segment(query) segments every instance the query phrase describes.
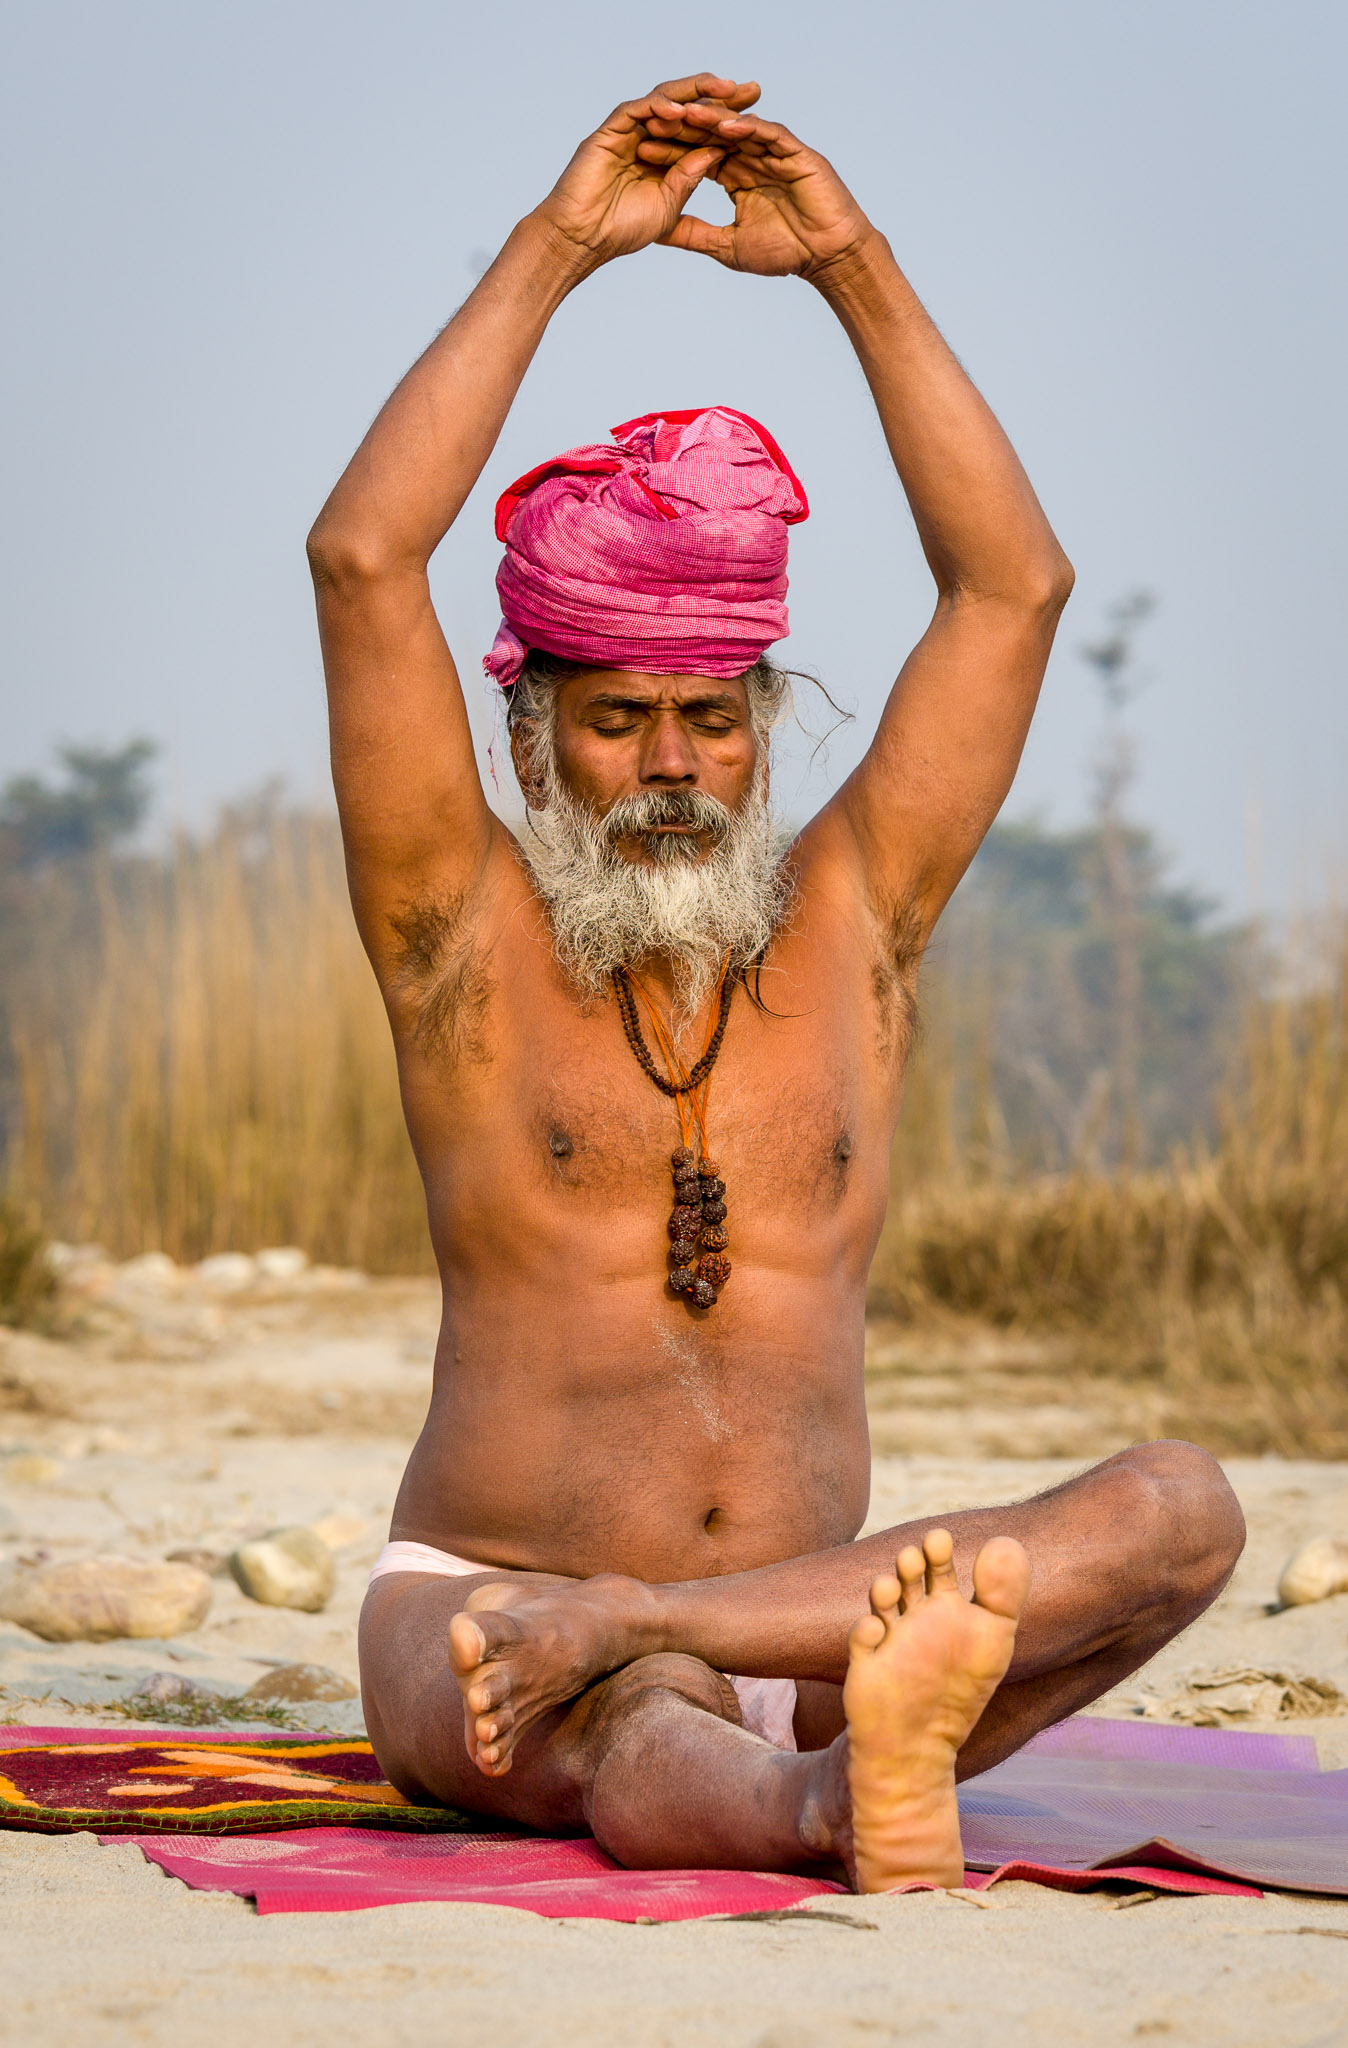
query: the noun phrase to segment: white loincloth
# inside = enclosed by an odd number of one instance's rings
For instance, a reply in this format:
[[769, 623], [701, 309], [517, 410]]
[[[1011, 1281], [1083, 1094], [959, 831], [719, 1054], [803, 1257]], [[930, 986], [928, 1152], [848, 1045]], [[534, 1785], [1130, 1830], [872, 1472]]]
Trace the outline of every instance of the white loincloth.
[[[796, 1747], [793, 1720], [798, 1691], [794, 1680], [727, 1674], [738, 1696], [744, 1727], [780, 1749], [794, 1751]], [[455, 1577], [485, 1574], [495, 1568], [414, 1541], [387, 1542], [371, 1571], [370, 1580], [394, 1573], [406, 1572]]]

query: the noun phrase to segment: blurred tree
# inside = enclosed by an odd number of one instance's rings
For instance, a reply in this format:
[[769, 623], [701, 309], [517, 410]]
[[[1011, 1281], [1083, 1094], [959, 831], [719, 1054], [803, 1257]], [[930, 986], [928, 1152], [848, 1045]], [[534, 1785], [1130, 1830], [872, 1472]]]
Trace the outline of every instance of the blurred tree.
[[[933, 950], [927, 1010], [927, 1057], [947, 1062], [962, 1142], [986, 1163], [1054, 1168], [1155, 1162], [1174, 1145], [1206, 1133], [1214, 1091], [1236, 1047], [1243, 1005], [1260, 965], [1251, 928], [1217, 921], [1214, 904], [1169, 879], [1166, 860], [1150, 833], [1113, 813], [1080, 830], [1053, 833], [1035, 821], [994, 827], [947, 913]], [[1126, 993], [1133, 1010], [1122, 1050], [1129, 1063], [1131, 1126], [1118, 1116], [1120, 933], [1125, 909]]]
[[1108, 612], [1105, 636], [1080, 648], [1081, 657], [1094, 669], [1105, 704], [1107, 726], [1094, 765], [1094, 808], [1099, 840], [1099, 895], [1102, 921], [1110, 937], [1113, 987], [1113, 1052], [1109, 1082], [1117, 1158], [1125, 1168], [1137, 1165], [1143, 1148], [1139, 1086], [1140, 1039], [1144, 996], [1141, 953], [1143, 935], [1138, 882], [1125, 807], [1137, 773], [1137, 745], [1122, 720], [1144, 683], [1136, 668], [1136, 635], [1155, 609], [1155, 598], [1141, 590], [1118, 602]]
[[143, 820], [152, 797], [147, 770], [157, 751], [153, 743], [140, 737], [113, 751], [96, 746], [64, 745], [56, 752], [67, 773], [62, 784], [31, 775], [12, 778], [0, 790], [0, 860], [7, 868], [29, 871], [47, 864], [105, 850], [134, 833]]

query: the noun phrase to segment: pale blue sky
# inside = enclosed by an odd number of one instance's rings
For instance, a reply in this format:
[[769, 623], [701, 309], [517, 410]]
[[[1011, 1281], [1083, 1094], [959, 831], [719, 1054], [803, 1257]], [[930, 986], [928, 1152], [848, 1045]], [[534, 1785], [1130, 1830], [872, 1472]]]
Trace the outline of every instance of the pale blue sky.
[[[406, 0], [31, 0], [8, 7], [0, 150], [6, 196], [4, 697], [0, 776], [42, 763], [55, 739], [149, 734], [164, 745], [164, 812], [188, 818], [278, 772], [303, 794], [326, 788], [320, 678], [302, 545], [308, 523], [383, 395], [472, 283], [474, 252], [493, 249], [613, 101], [700, 64], [763, 81], [764, 105], [835, 159], [1007, 426], [1080, 573], [1010, 815], [1080, 816], [1098, 711], [1076, 649], [1122, 591], [1150, 586], [1162, 606], [1146, 637], [1138, 809], [1176, 852], [1182, 873], [1232, 901], [1284, 906], [1318, 892], [1348, 854], [1345, 784], [1343, 81], [1348, 34], [1341, 5], [1207, 0], [746, 1], [657, 11], [601, 0], [488, 7]], [[860, 716], [808, 773], [803, 745], [781, 786], [799, 815], [853, 764], [901, 658], [926, 623], [929, 586], [857, 368], [828, 311], [797, 281], [741, 280], [677, 252], [650, 251], [593, 279], [558, 316], [486, 476], [434, 569], [442, 613], [485, 737], [479, 659], [495, 628], [490, 502], [505, 482], [546, 455], [650, 408], [726, 401], [766, 420], [808, 485], [814, 517], [793, 534], [791, 658], [815, 667]]]

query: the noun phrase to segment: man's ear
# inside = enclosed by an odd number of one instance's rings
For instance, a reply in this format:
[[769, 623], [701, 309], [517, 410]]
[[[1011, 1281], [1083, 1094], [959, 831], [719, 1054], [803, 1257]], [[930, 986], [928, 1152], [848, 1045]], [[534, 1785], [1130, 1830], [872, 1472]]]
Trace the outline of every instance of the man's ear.
[[532, 758], [536, 724], [532, 719], [521, 718], [510, 731], [509, 739], [513, 766], [527, 807], [535, 812], [546, 808], [546, 797], [539, 778], [534, 771]]

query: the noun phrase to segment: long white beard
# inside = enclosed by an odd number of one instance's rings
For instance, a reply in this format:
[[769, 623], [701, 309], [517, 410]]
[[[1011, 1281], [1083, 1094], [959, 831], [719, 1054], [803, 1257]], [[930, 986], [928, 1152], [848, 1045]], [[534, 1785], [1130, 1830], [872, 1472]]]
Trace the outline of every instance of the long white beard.
[[[767, 945], [783, 914], [790, 893], [773, 818], [767, 804], [765, 766], [736, 811], [704, 792], [684, 789], [647, 790], [621, 800], [602, 818], [574, 799], [554, 773], [545, 773], [546, 807], [532, 814], [522, 849], [550, 914], [558, 960], [583, 994], [597, 995], [617, 968], [658, 954], [672, 961], [678, 1010], [695, 1015], [713, 988], [727, 952], [737, 964], [751, 960]], [[705, 857], [691, 840], [667, 835], [644, 838], [645, 863], [627, 860], [617, 849], [619, 838], [647, 834], [658, 824], [688, 824], [713, 839]]]

